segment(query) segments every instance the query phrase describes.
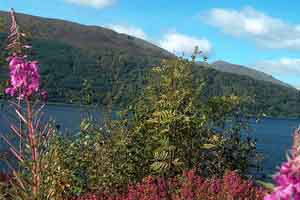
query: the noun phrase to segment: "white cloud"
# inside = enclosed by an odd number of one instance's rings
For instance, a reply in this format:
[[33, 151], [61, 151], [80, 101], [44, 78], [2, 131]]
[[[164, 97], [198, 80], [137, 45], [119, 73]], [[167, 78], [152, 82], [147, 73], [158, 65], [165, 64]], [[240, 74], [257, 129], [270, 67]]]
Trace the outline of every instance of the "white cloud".
[[145, 39], [143, 40], [147, 39], [147, 36], [145, 32], [140, 28], [132, 26], [124, 25], [108, 25], [107, 28], [109, 28], [119, 33], [121, 33], [133, 36], [138, 38]]
[[117, 1], [115, 0], [64, 0], [67, 2], [76, 4], [81, 5], [87, 6], [94, 7], [98, 9], [100, 9], [111, 6], [112, 5]]
[[265, 60], [259, 61], [255, 64], [254, 68], [276, 76], [293, 76], [293, 77], [297, 76], [297, 78], [300, 74], [300, 58], [279, 58], [281, 59], [273, 60]]
[[255, 41], [259, 46], [267, 48], [279, 49], [280, 48], [292, 50], [300, 50], [300, 24], [295, 24], [293, 25], [283, 21], [283, 20], [269, 16], [262, 12], [258, 11], [251, 7], [246, 7], [240, 10], [226, 9], [216, 8], [211, 10], [203, 15], [202, 17], [204, 21], [211, 25], [221, 29], [224, 32], [233, 36], [238, 37], [242, 37], [249, 38]]
[[191, 55], [194, 51], [195, 47], [198, 46], [200, 51], [202, 51], [204, 55], [209, 55], [212, 51], [212, 45], [209, 40], [208, 40], [204, 38], [198, 38], [178, 33], [174, 32], [170, 33], [168, 33], [164, 35], [163, 39], [159, 42], [159, 46], [160, 46], [168, 51], [176, 54], [180, 54], [184, 53], [186, 55]]

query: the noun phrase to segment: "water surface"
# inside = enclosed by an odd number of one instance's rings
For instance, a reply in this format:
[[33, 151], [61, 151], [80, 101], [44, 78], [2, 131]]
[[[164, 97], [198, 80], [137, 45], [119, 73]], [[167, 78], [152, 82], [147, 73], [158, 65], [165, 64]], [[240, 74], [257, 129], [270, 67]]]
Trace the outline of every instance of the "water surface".
[[[291, 146], [292, 144], [292, 137], [294, 129], [298, 127], [300, 123], [300, 119], [274, 119], [266, 118], [257, 123], [256, 124], [255, 120], [251, 120], [251, 125], [252, 129], [249, 135], [257, 139], [257, 147], [258, 151], [262, 153], [264, 157], [263, 164], [264, 172], [268, 174], [273, 174], [282, 161], [286, 160], [286, 154]], [[54, 105], [47, 105], [44, 110], [45, 115], [45, 119], [50, 119], [55, 120], [61, 131], [64, 132], [74, 133], [78, 132], [81, 119], [87, 116], [87, 110], [97, 119], [102, 119], [101, 111], [94, 108], [89, 109], [82, 107], [67, 105], [60, 106]], [[0, 110], [0, 132], [8, 132], [7, 123], [8, 117], [6, 112]]]

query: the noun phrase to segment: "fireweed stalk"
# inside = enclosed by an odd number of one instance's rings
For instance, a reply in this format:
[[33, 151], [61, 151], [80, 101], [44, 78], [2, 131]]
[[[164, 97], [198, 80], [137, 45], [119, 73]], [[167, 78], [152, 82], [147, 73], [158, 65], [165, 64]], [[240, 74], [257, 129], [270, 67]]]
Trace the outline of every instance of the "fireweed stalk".
[[299, 129], [298, 129], [294, 131], [293, 147], [291, 151], [291, 155], [287, 162], [283, 163], [280, 168], [278, 173], [274, 176], [274, 180], [276, 185], [273, 192], [265, 197], [264, 200], [300, 200], [300, 158], [299, 139], [300, 141]]
[[[21, 127], [18, 128], [12, 124], [10, 126], [13, 131], [19, 138], [21, 143], [22, 140], [27, 141], [30, 148], [31, 155], [30, 157], [32, 164], [31, 169], [32, 177], [31, 186], [32, 194], [35, 198], [39, 194], [40, 182], [40, 170], [41, 168], [39, 162], [40, 157], [39, 150], [39, 120], [35, 120], [34, 117], [35, 112], [33, 106], [33, 102], [36, 97], [39, 96], [46, 101], [47, 95], [46, 91], [41, 91], [40, 86], [40, 82], [39, 63], [36, 61], [32, 61], [28, 60], [28, 56], [24, 53], [26, 49], [31, 48], [31, 46], [23, 44], [24, 33], [21, 33], [17, 24], [14, 10], [11, 10], [10, 15], [12, 22], [8, 38], [9, 42], [7, 49], [11, 52], [11, 56], [6, 60], [9, 62], [10, 78], [10, 87], [5, 89], [5, 93], [13, 97], [16, 97], [17, 103], [13, 104], [15, 107], [16, 114], [25, 126], [25, 131], [23, 131]], [[24, 162], [24, 155], [21, 144], [19, 150], [16, 149], [8, 139], [3, 136], [2, 137], [9, 146], [9, 149], [19, 162]], [[26, 106], [25, 113], [22, 112], [20, 102], [24, 102]], [[24, 188], [24, 185], [20, 179], [17, 179], [20, 186]]]

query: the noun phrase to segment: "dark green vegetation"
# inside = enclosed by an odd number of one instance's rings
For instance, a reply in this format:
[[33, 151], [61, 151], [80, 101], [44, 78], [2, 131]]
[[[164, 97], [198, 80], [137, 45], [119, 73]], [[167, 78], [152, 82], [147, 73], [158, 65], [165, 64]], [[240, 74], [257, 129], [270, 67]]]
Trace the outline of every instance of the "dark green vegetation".
[[[87, 26], [60, 20], [47, 19], [22, 14], [17, 15], [19, 23], [32, 39], [33, 50], [38, 54], [32, 56], [40, 61], [44, 85], [49, 92], [50, 102], [85, 103], [85, 104], [96, 103], [102, 105], [113, 104], [118, 107], [132, 101], [145, 85], [150, 68], [158, 64], [162, 59], [175, 57], [173, 55], [158, 47], [135, 37], [117, 33], [108, 29], [94, 26]], [[299, 92], [295, 89], [285, 85], [279, 81], [265, 75], [240, 68], [243, 73], [236, 73], [236, 70], [232, 71], [231, 66], [225, 65], [212, 66], [204, 63], [193, 66], [196, 80], [206, 80], [204, 98], [209, 96], [234, 94], [239, 96], [250, 97], [252, 102], [248, 105], [247, 113], [256, 115], [263, 113], [270, 116], [288, 116], [295, 117], [299, 116], [300, 102]], [[7, 80], [7, 71], [4, 60], [2, 58], [1, 74], [0, 79]], [[8, 13], [1, 12], [4, 22], [4, 27], [8, 27]], [[1, 42], [7, 36], [4, 32], [1, 36]]]

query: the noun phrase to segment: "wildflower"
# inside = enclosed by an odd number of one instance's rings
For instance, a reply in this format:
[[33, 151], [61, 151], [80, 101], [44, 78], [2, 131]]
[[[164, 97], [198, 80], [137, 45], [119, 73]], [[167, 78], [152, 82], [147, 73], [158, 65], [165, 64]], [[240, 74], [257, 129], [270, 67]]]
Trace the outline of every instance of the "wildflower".
[[40, 82], [39, 66], [37, 61], [29, 61], [24, 57], [14, 56], [9, 58], [10, 77], [10, 81], [11, 87], [7, 88], [6, 87], [5, 93], [14, 96], [18, 97], [20, 99], [28, 98], [32, 97], [35, 93], [39, 92]]
[[274, 180], [276, 184], [276, 186], [273, 192], [265, 197], [264, 200], [300, 200], [300, 167], [299, 142], [299, 135], [298, 130], [296, 130], [294, 134], [294, 145], [292, 151], [292, 155], [290, 159], [286, 162], [282, 164], [278, 173], [275, 175]]

